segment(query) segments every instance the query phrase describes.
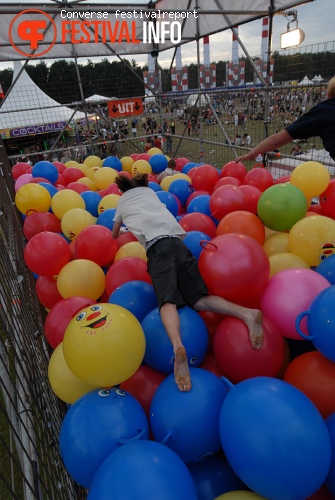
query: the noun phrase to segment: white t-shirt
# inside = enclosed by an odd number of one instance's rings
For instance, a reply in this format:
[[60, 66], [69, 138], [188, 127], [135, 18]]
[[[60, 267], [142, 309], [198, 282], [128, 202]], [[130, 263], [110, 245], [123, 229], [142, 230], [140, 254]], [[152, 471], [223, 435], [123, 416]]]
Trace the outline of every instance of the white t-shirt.
[[132, 232], [142, 245], [146, 248], [147, 242], [159, 236], [163, 236], [174, 235], [183, 238], [186, 234], [173, 215], [160, 200], [155, 191], [147, 187], [138, 187], [126, 191], [120, 198], [117, 205], [114, 221], [122, 223]]

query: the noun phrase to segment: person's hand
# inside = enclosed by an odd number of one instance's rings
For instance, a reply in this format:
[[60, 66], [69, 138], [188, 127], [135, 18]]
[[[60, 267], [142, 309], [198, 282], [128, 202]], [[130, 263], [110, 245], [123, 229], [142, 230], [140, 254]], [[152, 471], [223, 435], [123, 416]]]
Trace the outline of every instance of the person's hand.
[[250, 153], [247, 153], [247, 154], [237, 157], [233, 160], [235, 163], [247, 161], [245, 160], [254, 160], [256, 156], [254, 155], [250, 155]]

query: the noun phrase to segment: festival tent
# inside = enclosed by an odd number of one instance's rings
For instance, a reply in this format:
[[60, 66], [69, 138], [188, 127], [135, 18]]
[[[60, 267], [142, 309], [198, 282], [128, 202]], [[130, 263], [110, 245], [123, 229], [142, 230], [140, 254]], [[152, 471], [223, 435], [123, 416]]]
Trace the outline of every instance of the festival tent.
[[93, 95], [88, 97], [89, 98], [84, 99], [86, 103], [93, 104], [105, 103], [109, 101], [110, 100], [114, 100], [118, 98], [112, 97], [111, 98], [103, 96], [96, 94]]
[[[0, 7], [0, 61], [22, 60], [22, 53], [27, 58], [61, 59], [66, 58], [122, 56], [157, 53], [194, 41], [198, 43], [201, 38], [230, 29], [260, 18], [282, 14], [298, 5], [315, 0], [245, 0], [237, 2], [232, 0], [160, 0], [149, 2], [144, 0], [131, 4], [118, 4], [105, 0], [93, 2], [89, 0], [56, 0], [42, 3], [38, 15], [36, 9], [36, 2], [11, 0], [10, 4], [1, 2]], [[45, 28], [38, 30], [39, 40], [31, 49], [26, 37], [19, 37], [23, 22], [26, 26], [37, 21], [45, 23]], [[148, 38], [149, 22], [154, 26], [159, 39], [153, 41]], [[85, 24], [85, 32], [78, 33], [78, 23], [74, 29], [74, 22]], [[163, 39], [161, 35], [164, 28], [171, 31]]]
[[58, 103], [42, 91], [31, 79], [25, 70], [22, 70], [21, 62], [15, 60], [14, 65], [13, 82], [15, 82], [7, 97], [0, 108], [0, 132], [3, 139], [44, 133], [62, 131], [70, 120], [76, 120], [85, 118], [85, 114], [74, 110]]
[[314, 85], [314, 81], [310, 80], [307, 76], [307, 75], [296, 85], [303, 86]]

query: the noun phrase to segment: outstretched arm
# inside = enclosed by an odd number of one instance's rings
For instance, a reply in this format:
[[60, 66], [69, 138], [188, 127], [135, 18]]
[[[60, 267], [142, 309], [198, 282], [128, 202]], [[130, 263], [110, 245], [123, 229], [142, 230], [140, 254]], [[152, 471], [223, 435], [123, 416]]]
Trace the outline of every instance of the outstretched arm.
[[289, 133], [285, 130], [277, 133], [270, 136], [257, 145], [257, 146], [250, 151], [244, 155], [235, 158], [234, 162], [242, 162], [246, 160], [253, 160], [260, 154], [262, 155], [267, 152], [272, 151], [284, 145], [293, 141], [293, 139]]
[[114, 239], [117, 239], [120, 234], [120, 231], [122, 224], [121, 222], [114, 222], [113, 228], [112, 235]]

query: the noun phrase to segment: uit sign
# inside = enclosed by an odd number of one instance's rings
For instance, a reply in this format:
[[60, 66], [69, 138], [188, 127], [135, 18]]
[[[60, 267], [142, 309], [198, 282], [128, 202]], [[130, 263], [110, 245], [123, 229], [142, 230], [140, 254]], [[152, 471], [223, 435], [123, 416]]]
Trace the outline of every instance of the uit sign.
[[108, 115], [113, 118], [129, 116], [143, 114], [143, 104], [141, 98], [133, 98], [131, 99], [125, 99], [108, 101]]

